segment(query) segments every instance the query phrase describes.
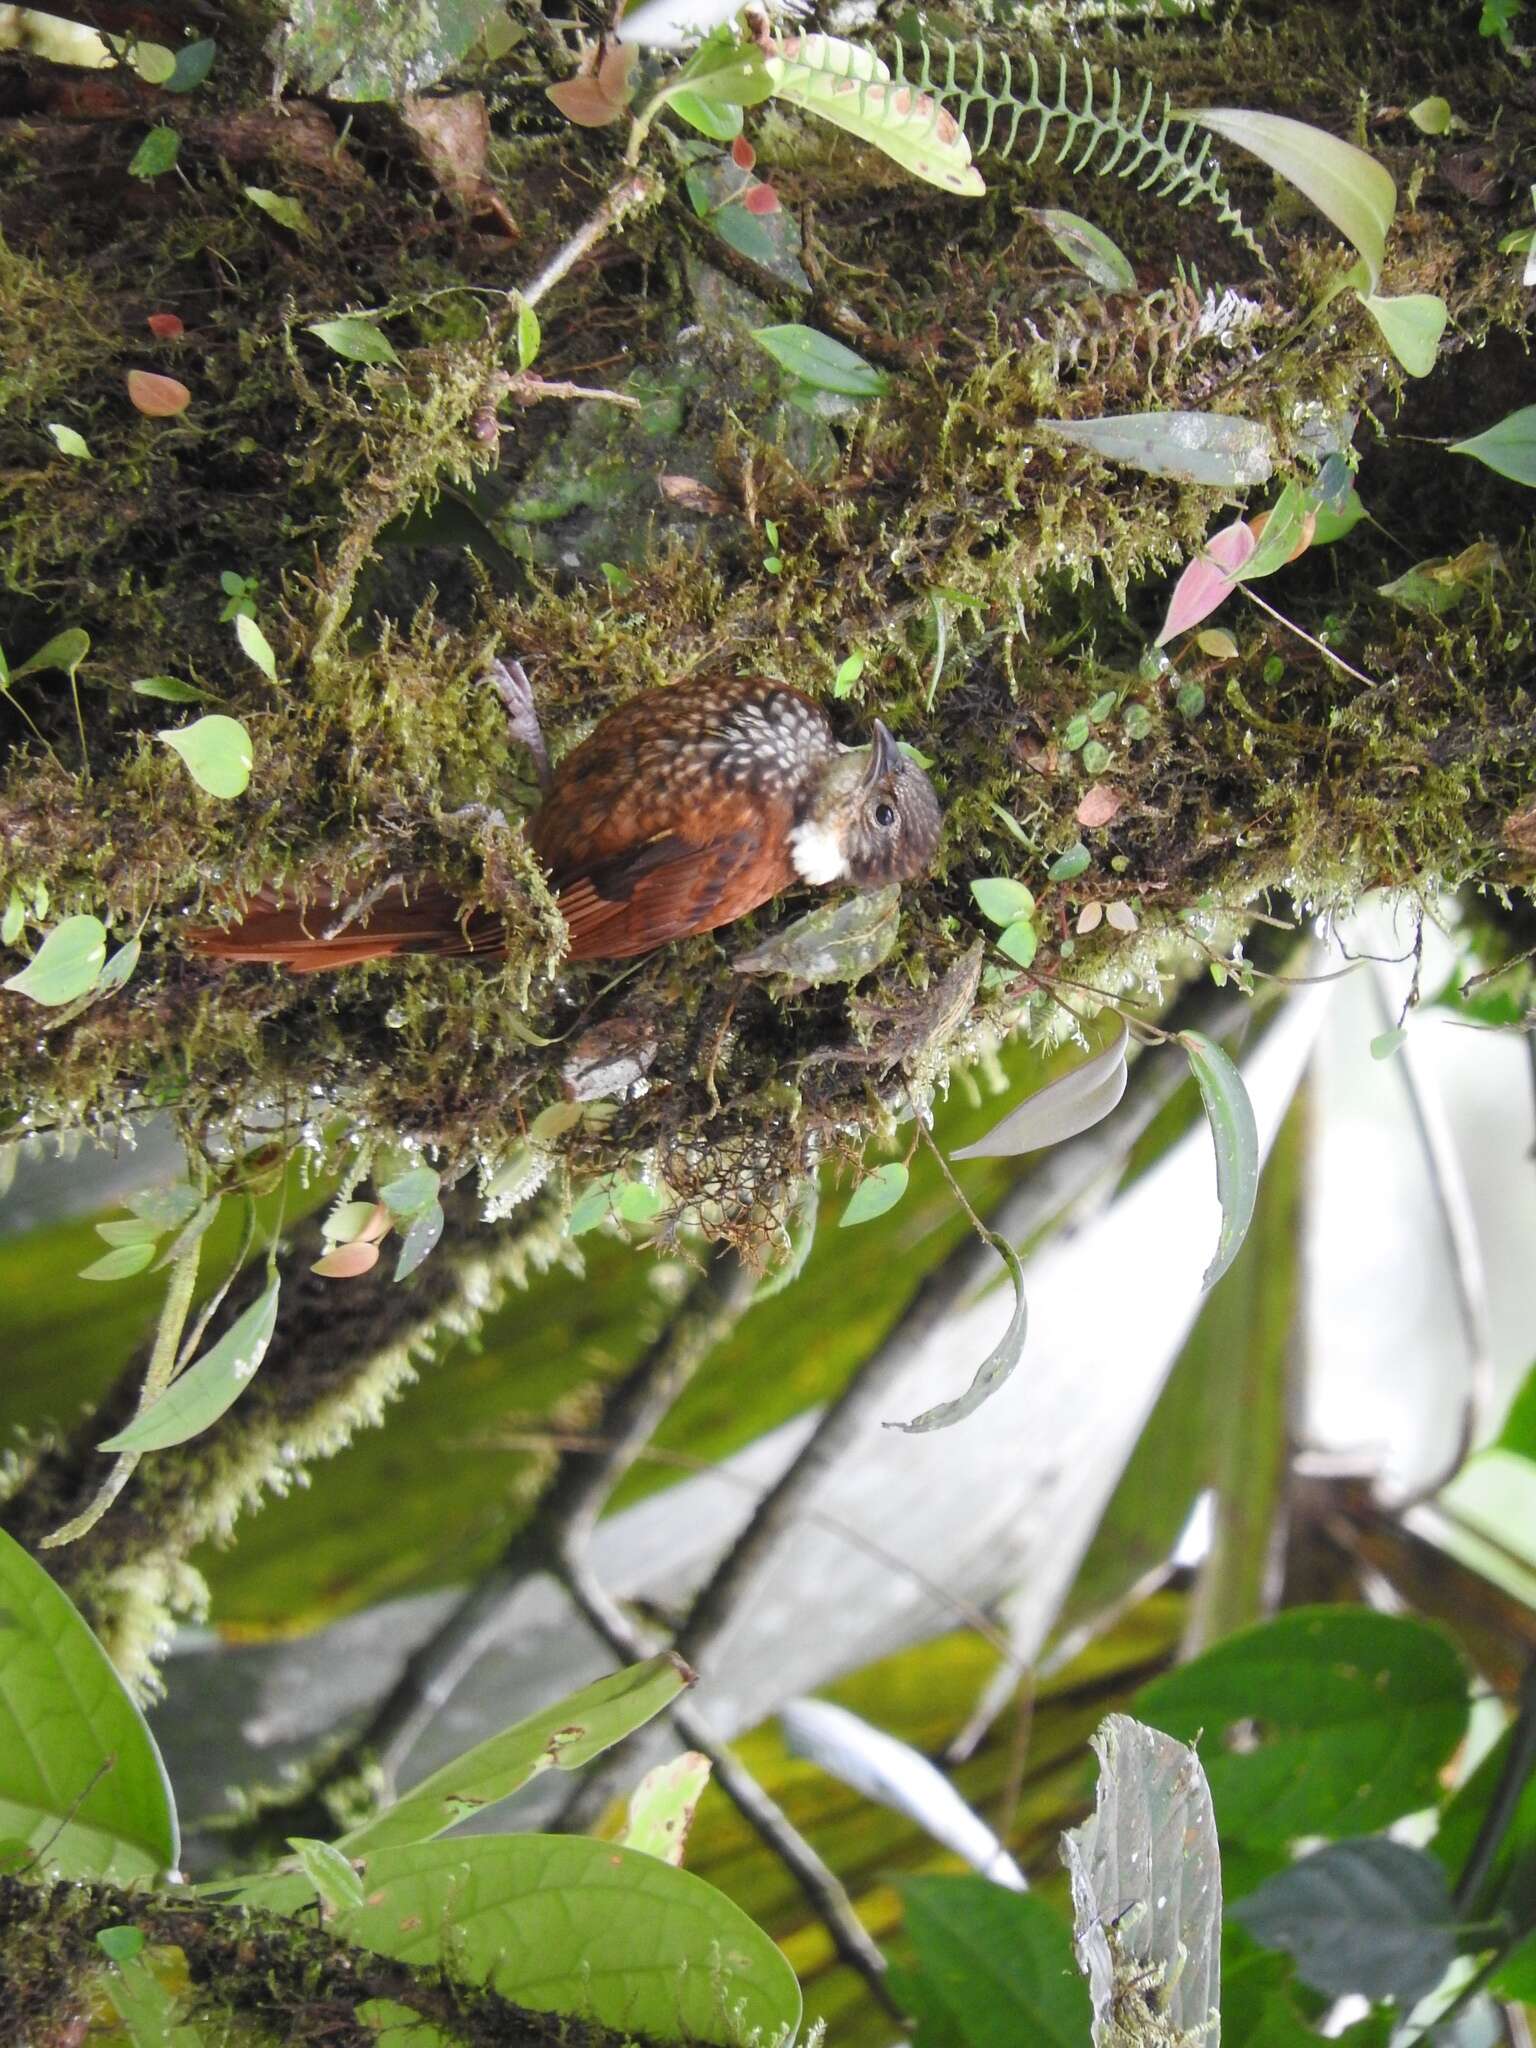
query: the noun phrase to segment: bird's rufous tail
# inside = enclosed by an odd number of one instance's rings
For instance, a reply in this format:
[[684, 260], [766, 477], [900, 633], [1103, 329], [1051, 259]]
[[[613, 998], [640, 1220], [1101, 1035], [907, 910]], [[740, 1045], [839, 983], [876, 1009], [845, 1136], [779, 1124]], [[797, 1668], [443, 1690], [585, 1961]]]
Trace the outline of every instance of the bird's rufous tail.
[[489, 911], [468, 908], [441, 883], [430, 881], [408, 887], [396, 882], [353, 903], [326, 899], [300, 904], [265, 891], [249, 901], [238, 923], [195, 928], [185, 934], [190, 948], [206, 957], [233, 962], [273, 963], [297, 973], [332, 970], [371, 960], [409, 954], [447, 956], [496, 953], [505, 946], [505, 925]]

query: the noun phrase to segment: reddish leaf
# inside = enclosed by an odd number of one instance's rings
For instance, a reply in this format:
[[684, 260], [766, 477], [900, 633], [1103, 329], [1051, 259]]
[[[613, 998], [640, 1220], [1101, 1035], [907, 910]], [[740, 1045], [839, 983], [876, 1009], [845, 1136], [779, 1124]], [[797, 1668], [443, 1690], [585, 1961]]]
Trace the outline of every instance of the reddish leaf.
[[[1311, 544], [1314, 537], [1317, 523], [1317, 513], [1315, 509], [1305, 514], [1296, 543], [1286, 558], [1287, 563], [1295, 561]], [[1255, 543], [1260, 539], [1270, 519], [1270, 510], [1263, 510], [1247, 522], [1253, 534]]]
[[774, 214], [780, 211], [781, 204], [778, 194], [770, 185], [755, 182], [744, 194], [742, 203], [746, 211], [752, 214], [762, 216]]
[[148, 417], [169, 417], [181, 413], [190, 403], [191, 394], [187, 387], [175, 378], [136, 369], [128, 372], [126, 378], [128, 397], [135, 408]]
[[326, 1254], [312, 1265], [311, 1270], [319, 1276], [331, 1278], [346, 1278], [359, 1277], [371, 1270], [378, 1262], [380, 1254], [378, 1244], [360, 1239], [339, 1247]]
[[147, 325], [152, 333], [159, 339], [173, 339], [181, 336], [185, 331], [184, 324], [180, 317], [170, 312], [155, 312], [147, 316]]
[[1235, 575], [1254, 553], [1258, 543], [1250, 525], [1239, 519], [1209, 538], [1202, 553], [1185, 568], [1175, 586], [1156, 645], [1162, 645], [1204, 619], [1222, 603], [1233, 588]]
[[1123, 805], [1124, 797], [1122, 792], [1102, 783], [1095, 783], [1085, 793], [1075, 811], [1076, 822], [1088, 829], [1101, 827], [1110, 823]]
[[609, 99], [596, 79], [589, 76], [578, 76], [547, 88], [547, 96], [574, 125], [597, 127], [611, 124], [621, 116], [622, 106]]
[[738, 135], [733, 142], [731, 148], [731, 158], [736, 167], [744, 172], [751, 172], [757, 159], [755, 149], [744, 135]]

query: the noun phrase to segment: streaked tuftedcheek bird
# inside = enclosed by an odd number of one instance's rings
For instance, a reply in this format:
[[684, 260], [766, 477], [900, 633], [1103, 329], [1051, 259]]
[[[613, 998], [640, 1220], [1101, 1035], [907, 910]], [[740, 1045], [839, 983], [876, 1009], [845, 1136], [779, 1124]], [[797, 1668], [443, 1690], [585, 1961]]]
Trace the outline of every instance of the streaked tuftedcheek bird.
[[[640, 695], [614, 710], [548, 777], [543, 804], [527, 824], [528, 839], [547, 870], [570, 934], [570, 959], [620, 959], [733, 922], [796, 883], [867, 890], [916, 877], [927, 867], [938, 841], [942, 816], [931, 783], [877, 719], [868, 747], [842, 748], [820, 706], [799, 691], [764, 678], [699, 678]], [[345, 904], [303, 908], [261, 897], [231, 929], [206, 928], [190, 934], [198, 951], [227, 960], [276, 962], [304, 972], [399, 954], [491, 954], [505, 947], [506, 931], [493, 912], [465, 907], [443, 883], [429, 878], [368, 892], [365, 911]]]

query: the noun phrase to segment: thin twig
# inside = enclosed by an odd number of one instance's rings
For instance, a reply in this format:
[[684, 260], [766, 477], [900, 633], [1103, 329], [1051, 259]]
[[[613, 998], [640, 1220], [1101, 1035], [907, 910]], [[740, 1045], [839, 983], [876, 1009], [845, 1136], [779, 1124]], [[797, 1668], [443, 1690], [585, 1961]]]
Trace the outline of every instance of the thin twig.
[[632, 215], [654, 204], [664, 189], [662, 181], [650, 172], [630, 172], [611, 189], [593, 215], [558, 249], [534, 279], [507, 297], [514, 317], [519, 306], [535, 307], [599, 241]]

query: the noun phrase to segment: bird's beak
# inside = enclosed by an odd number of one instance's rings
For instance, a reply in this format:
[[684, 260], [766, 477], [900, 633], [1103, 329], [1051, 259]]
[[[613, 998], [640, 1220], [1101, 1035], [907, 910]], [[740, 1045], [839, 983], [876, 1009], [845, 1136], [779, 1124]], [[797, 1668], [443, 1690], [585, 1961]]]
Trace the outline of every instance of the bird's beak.
[[876, 718], [874, 722], [869, 764], [863, 779], [864, 788], [872, 788], [896, 775], [904, 765], [904, 759], [893, 736], [883, 722]]

